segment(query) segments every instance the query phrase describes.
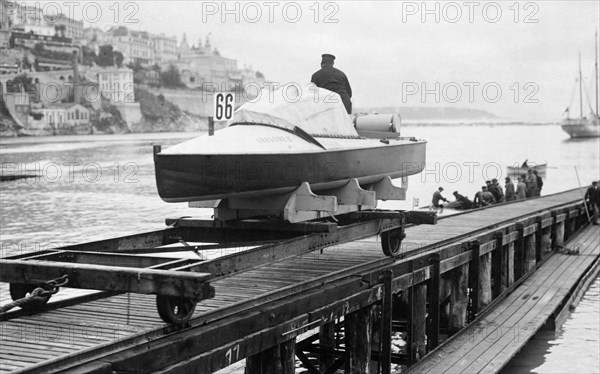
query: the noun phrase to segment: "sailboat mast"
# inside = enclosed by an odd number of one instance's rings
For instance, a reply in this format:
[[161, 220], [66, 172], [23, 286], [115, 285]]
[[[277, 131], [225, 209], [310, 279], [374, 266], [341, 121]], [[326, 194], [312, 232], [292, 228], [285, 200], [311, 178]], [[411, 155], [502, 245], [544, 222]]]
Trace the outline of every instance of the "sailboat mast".
[[580, 106], [580, 118], [583, 118], [582, 99], [582, 81], [581, 62], [581, 52], [579, 52], [579, 80]]
[[599, 95], [598, 80], [598, 31], [596, 31], [595, 38], [595, 78], [596, 98], [596, 117], [600, 116], [600, 114], [598, 108], [598, 99]]

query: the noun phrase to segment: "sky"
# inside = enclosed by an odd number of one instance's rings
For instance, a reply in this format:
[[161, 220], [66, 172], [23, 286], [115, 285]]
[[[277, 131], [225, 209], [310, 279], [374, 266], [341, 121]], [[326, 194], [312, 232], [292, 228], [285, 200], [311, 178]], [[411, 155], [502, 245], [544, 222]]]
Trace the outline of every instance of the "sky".
[[[240, 2], [236, 1], [178, 1], [147, 0], [143, 1], [54, 2], [66, 13], [85, 21], [87, 25], [106, 29], [117, 24], [135, 29], [175, 36], [181, 41], [184, 32], [191, 45], [211, 34], [211, 42], [223, 56], [237, 59], [239, 66], [249, 65], [265, 74], [266, 78], [281, 85], [297, 84], [303, 87], [319, 67], [321, 53], [336, 55], [335, 66], [346, 73], [352, 86], [354, 107], [415, 106], [468, 108], [488, 111], [505, 120], [545, 122], [560, 122], [567, 106], [572, 105], [571, 113], [579, 114], [579, 97], [575, 90], [578, 71], [578, 55], [581, 51], [583, 78], [593, 104], [594, 88], [594, 35], [600, 24], [600, 1], [439, 1], [299, 1], [291, 2], [269, 1]], [[588, 103], [583, 114], [589, 113]]]

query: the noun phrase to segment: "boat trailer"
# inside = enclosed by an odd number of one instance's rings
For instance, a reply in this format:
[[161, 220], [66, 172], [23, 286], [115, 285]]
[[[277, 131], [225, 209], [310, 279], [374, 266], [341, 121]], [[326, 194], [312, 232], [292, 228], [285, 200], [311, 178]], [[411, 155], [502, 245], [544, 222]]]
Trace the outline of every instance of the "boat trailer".
[[[347, 186], [325, 196], [313, 194], [307, 184], [280, 200], [284, 209], [276, 216], [268, 216], [272, 212], [240, 200], [212, 202], [216, 219], [208, 220], [186, 217], [166, 220], [167, 228], [157, 231], [62, 247], [4, 258], [0, 263], [0, 281], [9, 283], [12, 303], [0, 308], [0, 317], [16, 305], [31, 313], [43, 310], [53, 294], [61, 287], [106, 291], [99, 297], [108, 297], [120, 293], [154, 294], [159, 315], [165, 322], [184, 326], [192, 316], [198, 302], [214, 297], [215, 291], [209, 282], [233, 273], [335, 245], [379, 235], [383, 252], [386, 256], [401, 257], [401, 244], [406, 224], [435, 224], [437, 220], [436, 212], [402, 211], [367, 209], [376, 205], [375, 194], [400, 197], [396, 188], [388, 178], [364, 191], [354, 179]], [[208, 260], [202, 252], [227, 249], [237, 252]], [[263, 216], [258, 218], [239, 218], [250, 214]], [[191, 202], [190, 206], [207, 206]], [[151, 256], [160, 253], [162, 257]]]

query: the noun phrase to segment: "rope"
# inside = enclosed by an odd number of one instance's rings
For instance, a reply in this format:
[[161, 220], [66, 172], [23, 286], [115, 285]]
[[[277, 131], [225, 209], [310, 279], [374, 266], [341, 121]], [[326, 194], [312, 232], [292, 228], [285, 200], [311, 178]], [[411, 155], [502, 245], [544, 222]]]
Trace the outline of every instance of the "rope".
[[59, 287], [66, 285], [68, 282], [68, 275], [63, 275], [62, 277], [48, 281], [31, 291], [29, 295], [11, 302], [3, 306], [0, 306], [0, 314], [3, 314], [16, 307], [20, 307], [23, 309], [31, 309], [38, 307], [47, 303], [51, 296], [59, 291]]

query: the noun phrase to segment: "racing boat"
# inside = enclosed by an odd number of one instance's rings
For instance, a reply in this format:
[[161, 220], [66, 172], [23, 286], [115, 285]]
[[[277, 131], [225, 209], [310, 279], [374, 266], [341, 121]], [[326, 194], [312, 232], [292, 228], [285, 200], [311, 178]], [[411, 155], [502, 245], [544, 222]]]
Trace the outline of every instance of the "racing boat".
[[236, 110], [227, 127], [210, 136], [202, 136], [157, 152], [154, 156], [156, 181], [160, 197], [166, 202], [183, 202], [263, 196], [287, 193], [295, 190], [306, 182], [315, 193], [342, 187], [355, 178], [362, 187], [376, 183], [387, 177], [400, 178], [421, 172], [425, 166], [426, 141], [399, 136], [399, 116], [348, 116], [338, 94], [309, 85], [294, 100], [285, 99], [287, 95], [279, 95], [263, 91], [256, 101], [246, 103]]

